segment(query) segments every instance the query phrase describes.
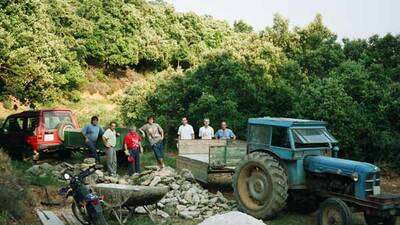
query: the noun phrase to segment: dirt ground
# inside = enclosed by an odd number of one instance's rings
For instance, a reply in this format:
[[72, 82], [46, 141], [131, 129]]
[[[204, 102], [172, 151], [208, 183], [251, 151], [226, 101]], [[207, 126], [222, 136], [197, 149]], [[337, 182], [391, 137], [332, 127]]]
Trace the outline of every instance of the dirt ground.
[[[271, 225], [313, 225], [317, 224], [316, 217], [318, 216], [314, 213], [308, 215], [300, 214], [288, 211], [284, 211], [277, 217], [272, 220], [265, 221], [266, 224]], [[385, 174], [386, 176], [382, 177], [382, 187], [385, 192], [397, 193], [400, 194], [400, 175], [396, 174]], [[158, 224], [151, 221], [147, 216], [142, 215], [138, 215], [128, 222], [128, 225], [135, 225]], [[52, 210], [58, 213], [62, 212], [63, 210], [70, 211], [69, 208], [70, 203], [66, 203], [66, 205], [62, 206], [38, 206], [44, 210]], [[191, 221], [180, 219], [179, 218], [163, 223], [168, 225], [171, 224], [194, 225], [200, 222], [198, 221]], [[37, 195], [37, 199], [42, 201], [46, 200], [46, 194], [43, 188], [36, 188], [32, 189], [33, 193]], [[225, 188], [209, 187], [211, 191], [215, 191], [219, 190], [224, 192], [224, 195], [229, 198], [233, 198], [233, 194], [231, 188]], [[356, 212], [353, 216], [354, 225], [365, 225], [364, 219], [362, 214]], [[55, 189], [50, 189], [48, 190], [50, 198], [54, 201], [60, 201], [61, 199], [57, 194]], [[109, 224], [113, 225], [118, 223], [115, 223], [111, 220], [109, 220]], [[400, 224], [400, 221], [397, 223]]]

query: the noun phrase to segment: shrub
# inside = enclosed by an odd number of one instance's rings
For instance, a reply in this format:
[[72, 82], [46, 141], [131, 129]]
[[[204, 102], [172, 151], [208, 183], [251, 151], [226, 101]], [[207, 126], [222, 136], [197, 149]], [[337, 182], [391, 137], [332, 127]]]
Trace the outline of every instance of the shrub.
[[31, 205], [31, 200], [28, 194], [28, 189], [24, 187], [27, 185], [17, 174], [14, 170], [10, 162], [9, 158], [4, 152], [0, 150], [0, 202], [3, 204], [0, 204], [0, 210], [2, 219], [6, 221], [10, 217], [14, 219], [21, 219], [27, 212], [28, 206]]

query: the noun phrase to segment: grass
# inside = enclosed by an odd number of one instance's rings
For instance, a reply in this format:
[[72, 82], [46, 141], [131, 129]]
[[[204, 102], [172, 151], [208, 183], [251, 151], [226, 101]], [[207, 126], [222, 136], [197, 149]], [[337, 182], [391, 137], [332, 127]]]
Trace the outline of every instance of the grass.
[[35, 176], [27, 174], [26, 175], [26, 170], [33, 166], [34, 165], [30, 162], [25, 162], [13, 160], [12, 159], [11, 164], [15, 173], [20, 177], [26, 182], [31, 185], [43, 187], [46, 186], [50, 186], [59, 187], [63, 185], [64, 183], [62, 182], [52, 174], [51, 173], [47, 173], [40, 176]]
[[[317, 217], [316, 213], [308, 215], [299, 214], [291, 212], [285, 212], [276, 218], [272, 220], [264, 221], [267, 225], [317, 225]], [[161, 223], [151, 221], [149, 217], [144, 215], [140, 215], [133, 218], [126, 223], [126, 225], [152, 225], [159, 224]], [[198, 221], [187, 220], [179, 219], [169, 219], [162, 224], [168, 225], [173, 224], [188, 225], [195, 225], [199, 223]], [[353, 225], [365, 225], [362, 214], [356, 212], [353, 216]], [[112, 220], [108, 220], [110, 225], [116, 225], [119, 224]], [[398, 221], [397, 225], [400, 225], [400, 221]]]
[[0, 211], [0, 225], [6, 225], [11, 223], [11, 221], [10, 221], [8, 213], [5, 211]]

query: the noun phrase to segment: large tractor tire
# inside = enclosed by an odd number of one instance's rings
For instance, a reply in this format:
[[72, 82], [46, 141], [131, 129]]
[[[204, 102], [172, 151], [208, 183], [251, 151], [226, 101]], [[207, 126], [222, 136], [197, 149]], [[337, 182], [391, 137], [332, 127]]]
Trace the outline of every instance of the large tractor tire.
[[268, 219], [275, 216], [285, 207], [288, 194], [288, 182], [287, 175], [285, 171], [276, 159], [267, 153], [259, 152], [253, 152], [253, 153], [246, 155], [241, 161], [236, 169], [233, 179], [233, 188], [239, 210], [260, 219]]

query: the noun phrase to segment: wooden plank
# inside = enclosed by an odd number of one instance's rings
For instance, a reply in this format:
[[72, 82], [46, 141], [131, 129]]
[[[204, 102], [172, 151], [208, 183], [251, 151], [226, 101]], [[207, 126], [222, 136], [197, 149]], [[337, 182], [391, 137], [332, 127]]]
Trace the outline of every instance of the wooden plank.
[[61, 214], [64, 219], [67, 223], [69, 225], [81, 225], [81, 224], [76, 218], [73, 214], [72, 211], [63, 211]]
[[176, 162], [176, 166], [178, 170], [185, 169], [187, 169], [191, 171], [196, 180], [198, 180], [204, 183], [208, 183], [208, 163], [206, 163], [188, 158], [183, 156], [178, 156]]
[[243, 141], [237, 140], [228, 140], [226, 146], [210, 146], [210, 152], [209, 163], [211, 168], [234, 167], [237, 165], [237, 164], [247, 152], [247, 143]]
[[225, 146], [226, 144], [226, 140], [216, 140], [218, 139], [208, 140], [196, 139], [194, 140], [179, 140], [178, 142], [178, 146], [179, 154], [208, 154], [209, 152], [209, 147], [212, 146]]
[[65, 225], [57, 216], [56, 214], [51, 211], [45, 211], [37, 209], [36, 211], [38, 216], [40, 220], [43, 225]]

